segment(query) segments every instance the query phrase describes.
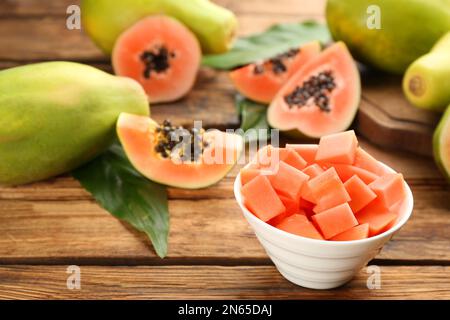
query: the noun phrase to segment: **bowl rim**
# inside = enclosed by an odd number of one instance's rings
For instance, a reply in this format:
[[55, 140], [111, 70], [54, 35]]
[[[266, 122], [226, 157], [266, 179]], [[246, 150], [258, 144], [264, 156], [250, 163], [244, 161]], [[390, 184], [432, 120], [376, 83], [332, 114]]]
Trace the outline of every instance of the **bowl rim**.
[[[375, 236], [364, 239], [343, 241], [334, 241], [315, 239], [305, 237], [293, 234], [277, 228], [261, 220], [248, 210], [243, 203], [243, 198], [241, 192], [241, 174], [240, 173], [235, 177], [234, 188], [234, 192], [235, 198], [241, 209], [245, 218], [250, 220], [265, 229], [280, 237], [283, 236], [295, 240], [302, 240], [308, 243], [315, 244], [322, 244], [334, 247], [340, 247], [348, 245], [361, 244], [365, 244], [378, 241], [377, 240], [385, 238], [392, 235], [397, 232], [400, 228], [404, 226], [411, 216], [413, 212], [414, 202], [412, 191], [408, 184], [404, 181], [406, 193], [407, 204], [405, 207], [406, 214], [403, 214], [402, 218], [391, 228], [382, 233]], [[380, 161], [378, 161], [389, 173], [396, 173], [396, 171], [387, 165]], [[251, 162], [245, 166], [242, 168], [247, 168], [251, 163]]]

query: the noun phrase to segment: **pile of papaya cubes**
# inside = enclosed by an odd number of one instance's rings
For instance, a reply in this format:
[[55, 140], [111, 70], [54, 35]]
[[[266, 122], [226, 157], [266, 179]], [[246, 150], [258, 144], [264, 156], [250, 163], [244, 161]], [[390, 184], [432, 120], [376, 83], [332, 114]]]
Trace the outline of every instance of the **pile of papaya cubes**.
[[240, 175], [242, 187], [241, 191], [246, 208], [261, 220], [287, 232], [301, 236], [320, 240], [343, 241], [359, 240], [378, 235], [390, 229], [396, 222], [399, 216], [401, 205], [406, 198], [406, 189], [402, 174], [392, 172], [359, 146], [354, 130], [328, 135], [321, 138], [319, 144], [289, 144], [284, 148], [277, 148], [270, 145], [260, 149], [250, 164], [241, 170]]

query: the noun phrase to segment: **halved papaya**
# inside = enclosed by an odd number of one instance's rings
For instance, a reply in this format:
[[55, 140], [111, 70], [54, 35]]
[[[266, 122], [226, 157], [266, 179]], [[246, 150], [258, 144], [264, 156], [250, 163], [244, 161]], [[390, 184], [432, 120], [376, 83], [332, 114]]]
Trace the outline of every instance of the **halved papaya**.
[[218, 130], [205, 130], [197, 128], [187, 129], [172, 126], [167, 119], [161, 126], [149, 117], [122, 113], [119, 117], [117, 124], [117, 133], [120, 141], [130, 161], [137, 170], [149, 179], [159, 183], [175, 187], [190, 189], [206, 187], [219, 181], [230, 171], [240, 157], [243, 147], [243, 140], [240, 135], [222, 132]]
[[125, 31], [117, 40], [112, 55], [112, 62], [114, 70], [117, 75], [129, 77], [135, 79], [143, 86], [151, 103], [168, 102], [176, 100], [184, 96], [193, 86], [200, 65], [201, 53], [199, 42], [191, 31], [175, 19], [167, 16], [160, 15], [144, 18]]
[[271, 126], [287, 133], [315, 138], [345, 130], [349, 127], [353, 120], [360, 102], [361, 88], [359, 72], [352, 57], [344, 43], [338, 42], [329, 47], [316, 57], [312, 59], [299, 69], [279, 91], [268, 109], [268, 121]]
[[294, 73], [300, 69], [306, 62], [320, 53], [321, 47], [319, 41], [315, 41], [302, 46], [304, 47], [289, 50], [270, 59], [260, 62], [256, 62], [237, 69], [230, 72], [229, 75], [237, 90], [246, 97], [255, 101], [269, 104], [280, 89]]

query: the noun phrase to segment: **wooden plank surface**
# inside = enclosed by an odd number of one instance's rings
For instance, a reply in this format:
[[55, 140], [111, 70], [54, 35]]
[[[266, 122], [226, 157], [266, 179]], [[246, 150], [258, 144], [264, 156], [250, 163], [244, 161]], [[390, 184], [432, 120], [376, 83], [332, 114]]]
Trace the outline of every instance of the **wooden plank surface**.
[[[171, 221], [170, 245], [168, 258], [163, 262], [156, 256], [145, 237], [114, 218], [98, 206], [76, 181], [70, 178], [58, 178], [51, 181], [13, 188], [0, 188], [0, 263], [64, 263], [73, 259], [87, 264], [97, 261], [109, 264], [119, 264], [125, 261], [133, 264], [146, 263], [152, 264], [185, 262], [194, 263], [223, 263], [236, 264], [240, 261], [268, 263], [268, 259], [241, 214], [232, 194], [232, 186], [238, 167], [227, 178], [211, 188], [200, 190], [169, 189]], [[412, 186], [415, 199], [415, 211], [410, 221], [386, 247], [378, 258], [385, 260], [395, 260], [440, 261], [444, 264], [450, 264], [450, 253], [448, 249], [450, 221], [447, 214], [450, 210], [448, 198], [448, 187], [434, 167], [430, 167], [427, 160], [383, 153], [390, 158], [386, 162], [404, 173], [407, 180]], [[383, 159], [382, 150], [363, 143], [366, 148]]]
[[372, 142], [389, 149], [397, 150], [399, 149], [425, 156], [432, 157], [432, 136], [435, 128], [440, 118], [440, 114], [418, 109], [411, 105], [404, 96], [402, 89], [402, 77], [384, 75], [376, 72], [365, 72], [362, 77], [363, 91], [363, 96], [357, 118], [356, 126], [358, 133], [362, 135]]
[[[109, 60], [92, 42], [81, 30], [67, 30], [66, 25], [66, 9], [68, 5], [79, 4], [79, 0], [48, 1], [28, 0], [8, 0], [0, 2], [0, 47], [8, 48], [8, 50], [0, 50], [0, 60], [23, 61], [50, 60], [66, 60], [90, 62], [107, 61]], [[262, 6], [260, 0], [243, 1], [224, 0], [216, 2], [230, 8], [237, 13], [239, 25], [238, 35], [243, 35], [261, 31], [275, 23], [290, 22], [296, 22], [307, 19], [323, 20], [322, 12], [325, 5], [325, 1], [291, 0], [284, 0], [277, 2], [264, 1]], [[27, 44], [24, 51], [24, 44]]]
[[[45, 17], [33, 17], [25, 19], [14, 17], [4, 17], [0, 18], [0, 46], [9, 48], [6, 50], [0, 50], [0, 60], [25, 62], [29, 61], [52, 60], [63, 60], [80, 61], [89, 63], [102, 62], [108, 62], [109, 58], [103, 54], [83, 32], [79, 30], [68, 30], [66, 27], [66, 17], [62, 16], [47, 16]], [[239, 35], [252, 34], [250, 33], [261, 32], [275, 23], [282, 23], [295, 22], [312, 19], [306, 17], [291, 15], [279, 17], [272, 15], [265, 15], [259, 16], [248, 14], [244, 14], [238, 18], [240, 26]], [[317, 17], [316, 20], [323, 20], [323, 18]]]
[[[74, 259], [84, 264], [99, 262], [107, 264], [120, 264], [127, 260], [132, 264], [146, 263], [151, 264], [177, 263], [181, 261], [188, 263], [222, 263], [238, 264], [239, 260], [251, 262], [256, 261], [267, 263], [268, 259], [239, 211], [234, 199], [211, 199], [198, 201], [190, 200], [171, 200], [169, 206], [171, 217], [171, 229], [169, 241], [169, 253], [167, 259], [163, 261], [156, 257], [146, 237], [110, 216], [93, 202], [88, 200], [80, 201], [2, 201], [0, 215], [0, 264], [29, 263], [65, 263]], [[450, 208], [447, 201], [448, 191], [414, 191], [416, 198], [416, 208], [410, 221], [386, 246], [378, 258], [384, 260], [428, 262], [450, 264], [450, 254], [449, 250], [450, 236], [447, 231], [450, 225], [447, 215]]]
[[66, 286], [67, 277], [66, 266], [1, 266], [0, 271], [0, 299], [140, 299], [313, 299], [432, 299], [450, 299], [450, 280], [447, 275], [450, 271], [450, 267], [407, 267], [387, 266], [381, 267], [381, 289], [367, 289], [367, 280], [370, 275], [364, 268], [353, 281], [340, 288], [332, 290], [312, 290], [299, 287], [283, 279], [273, 266], [242, 266], [234, 267], [212, 266], [142, 267], [115, 267], [87, 266], [81, 267], [81, 290], [69, 290]]

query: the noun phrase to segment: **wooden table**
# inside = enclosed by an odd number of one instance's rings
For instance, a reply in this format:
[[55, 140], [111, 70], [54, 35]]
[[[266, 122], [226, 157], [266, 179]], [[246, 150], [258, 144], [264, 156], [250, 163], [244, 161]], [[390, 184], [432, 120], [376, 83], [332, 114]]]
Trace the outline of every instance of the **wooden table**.
[[[238, 168], [218, 184], [205, 190], [192, 191], [169, 189], [171, 224], [169, 256], [163, 260], [156, 256], [147, 238], [102, 210], [71, 176], [58, 177], [52, 180], [15, 188], [0, 188], [0, 298], [39, 299], [55, 298], [96, 299], [212, 298], [219, 299], [231, 298], [304, 299], [328, 298], [361, 299], [397, 298], [418, 299], [426, 298], [437, 299], [450, 298], [450, 212], [449, 187], [430, 160], [409, 154], [385, 151], [362, 140], [362, 145], [381, 160], [404, 174], [415, 195], [415, 209], [410, 221], [371, 263], [381, 267], [381, 289], [369, 290], [366, 285], [368, 274], [365, 269], [350, 283], [336, 290], [316, 291], [295, 286], [281, 277], [262, 249], [240, 212], [233, 197], [232, 184]], [[43, 60], [72, 60], [91, 64], [106, 70], [111, 70], [108, 59], [79, 31], [65, 29], [66, 9], [75, 0], [1, 0], [0, 5], [0, 69]], [[203, 119], [208, 126], [223, 127], [238, 126], [238, 120], [233, 103], [234, 90], [224, 73], [203, 69], [193, 90], [186, 99], [176, 103], [151, 107], [153, 115], [158, 121], [168, 117], [178, 124], [187, 124], [193, 119]], [[235, 11], [239, 15], [241, 35], [259, 31], [275, 22], [296, 21], [308, 18], [323, 20], [324, 1], [290, 0], [221, 0], [222, 4]], [[68, 265], [81, 266], [81, 290], [69, 290], [66, 286]]]

